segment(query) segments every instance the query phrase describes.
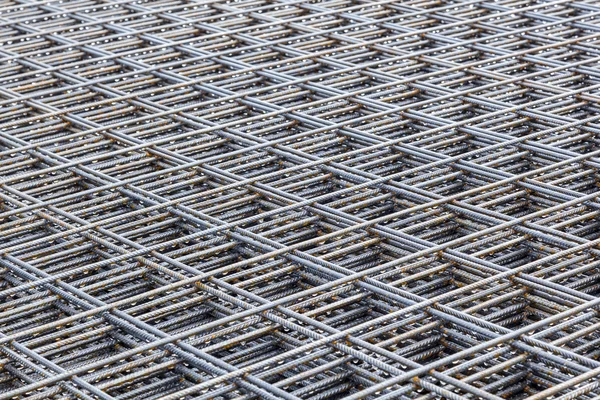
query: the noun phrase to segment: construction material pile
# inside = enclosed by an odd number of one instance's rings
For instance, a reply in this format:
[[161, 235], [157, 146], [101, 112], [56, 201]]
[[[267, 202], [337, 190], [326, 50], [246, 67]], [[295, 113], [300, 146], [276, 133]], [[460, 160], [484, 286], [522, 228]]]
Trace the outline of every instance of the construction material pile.
[[5, 0], [0, 7], [0, 399], [241, 399], [314, 400], [337, 399], [600, 399], [600, 134], [600, 5], [597, 1], [371, 0], [195, 0]]

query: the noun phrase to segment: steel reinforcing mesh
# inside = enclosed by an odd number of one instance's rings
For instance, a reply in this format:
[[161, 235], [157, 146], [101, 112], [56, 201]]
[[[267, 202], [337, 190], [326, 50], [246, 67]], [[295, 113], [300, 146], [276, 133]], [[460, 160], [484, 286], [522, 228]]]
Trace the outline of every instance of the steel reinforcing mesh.
[[0, 8], [0, 399], [349, 399], [600, 399], [600, 135], [600, 3], [596, 0], [417, 0], [411, 1], [321, 0], [141, 0], [2, 0]]

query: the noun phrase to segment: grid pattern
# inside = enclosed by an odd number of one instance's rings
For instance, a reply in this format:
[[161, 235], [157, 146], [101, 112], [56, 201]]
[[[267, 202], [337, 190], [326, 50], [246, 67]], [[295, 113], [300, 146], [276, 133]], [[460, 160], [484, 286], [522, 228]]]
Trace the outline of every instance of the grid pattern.
[[419, 399], [600, 399], [600, 192], [600, 3], [596, 0], [408, 0], [225, 0], [2, 0], [0, 8], [0, 399]]

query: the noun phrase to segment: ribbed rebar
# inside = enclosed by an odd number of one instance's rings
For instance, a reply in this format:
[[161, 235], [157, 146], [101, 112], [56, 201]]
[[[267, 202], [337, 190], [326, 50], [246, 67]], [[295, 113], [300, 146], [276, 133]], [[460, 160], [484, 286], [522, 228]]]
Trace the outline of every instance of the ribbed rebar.
[[600, 3], [595, 0], [432, 0], [139, 0], [5, 0], [0, 3], [0, 399], [206, 400], [447, 399], [600, 400]]

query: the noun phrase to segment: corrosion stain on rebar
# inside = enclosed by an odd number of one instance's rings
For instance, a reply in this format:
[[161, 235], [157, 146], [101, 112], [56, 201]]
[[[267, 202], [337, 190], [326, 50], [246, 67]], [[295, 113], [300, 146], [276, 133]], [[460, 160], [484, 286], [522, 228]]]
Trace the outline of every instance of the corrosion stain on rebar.
[[388, 399], [600, 399], [600, 316], [600, 256], [599, 169], [600, 95], [599, 6], [595, 0], [492, 1], [290, 0], [179, 1], [5, 0], [0, 8], [0, 399]]

